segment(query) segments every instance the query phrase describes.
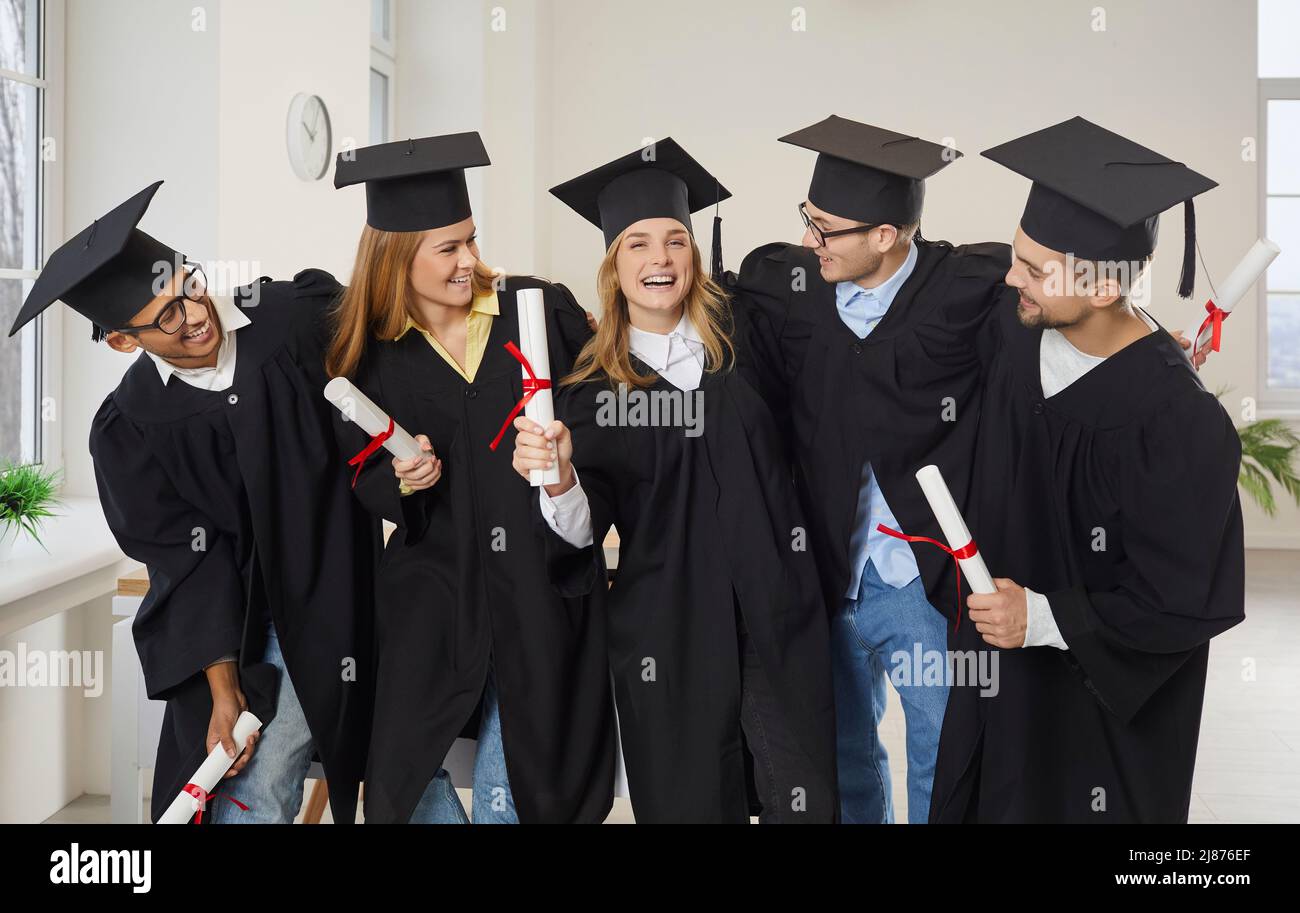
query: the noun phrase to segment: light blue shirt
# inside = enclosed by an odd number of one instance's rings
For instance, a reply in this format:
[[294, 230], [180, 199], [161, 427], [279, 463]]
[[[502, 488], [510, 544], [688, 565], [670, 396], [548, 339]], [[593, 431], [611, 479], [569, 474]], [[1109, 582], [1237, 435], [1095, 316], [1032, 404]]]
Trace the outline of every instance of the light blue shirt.
[[[883, 495], [868, 461], [864, 461], [849, 552], [852, 572], [846, 596], [851, 599], [857, 596], [865, 563], [870, 557], [882, 581], [896, 588], [902, 588], [920, 575], [910, 544], [879, 532], [876, 525], [882, 523], [898, 531], [898, 524]], [[913, 272], [918, 257], [916, 243], [911, 243], [906, 260], [891, 277], [873, 289], [866, 289], [853, 282], [839, 282], [836, 287], [836, 305], [840, 318], [858, 338], [866, 338], [882, 319], [899, 290]]]

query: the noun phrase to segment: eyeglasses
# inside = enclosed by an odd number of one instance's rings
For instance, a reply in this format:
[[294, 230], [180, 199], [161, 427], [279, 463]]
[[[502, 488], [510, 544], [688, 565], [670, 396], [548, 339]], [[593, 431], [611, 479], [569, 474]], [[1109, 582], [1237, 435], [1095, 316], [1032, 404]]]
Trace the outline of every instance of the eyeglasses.
[[801, 218], [806, 229], [811, 232], [819, 247], [825, 246], [826, 239], [847, 235], [867, 232], [888, 223], [879, 223], [831, 231], [825, 231], [814, 223], [806, 210], [806, 203], [799, 203], [798, 210]]
[[173, 298], [165, 305], [152, 323], [142, 326], [126, 326], [110, 329], [110, 331], [131, 334], [139, 334], [156, 329], [168, 335], [175, 335], [186, 323], [185, 301], [189, 301], [198, 304], [203, 303], [207, 288], [206, 277], [198, 264], [187, 262], [184, 264], [185, 274], [181, 283], [181, 295]]

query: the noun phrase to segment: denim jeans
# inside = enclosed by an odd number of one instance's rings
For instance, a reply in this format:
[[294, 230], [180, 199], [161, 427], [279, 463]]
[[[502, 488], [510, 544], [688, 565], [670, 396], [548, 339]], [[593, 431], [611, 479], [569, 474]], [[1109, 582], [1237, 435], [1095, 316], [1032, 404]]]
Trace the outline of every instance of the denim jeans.
[[[857, 598], [845, 600], [831, 627], [837, 730], [837, 756], [842, 822], [847, 823], [893, 823], [894, 815], [888, 757], [877, 730], [885, 709], [887, 677], [899, 694], [905, 714], [906, 730], [908, 818], [911, 823], [927, 822], [939, 737], [948, 695], [947, 674], [931, 675], [941, 680], [926, 682], [923, 675], [936, 660], [946, 673], [946, 618], [928, 603], [921, 577], [898, 589], [882, 582], [872, 562], [867, 560]], [[918, 644], [923, 658], [922, 668], [914, 668]]]
[[[263, 661], [272, 664], [280, 673], [275, 717], [264, 728], [248, 766], [235, 777], [220, 782], [207, 808], [214, 824], [292, 823], [301, 809], [305, 782], [313, 753], [312, 737], [292, 683], [288, 675], [274, 627], [268, 629]], [[249, 807], [246, 811], [222, 796], [230, 796]]]
[[[490, 671], [486, 683], [474, 765], [472, 815], [474, 824], [517, 824], [518, 820], [506, 771], [497, 694], [494, 677]], [[470, 822], [446, 770], [440, 768], [429, 783], [410, 819], [412, 824], [466, 824]]]

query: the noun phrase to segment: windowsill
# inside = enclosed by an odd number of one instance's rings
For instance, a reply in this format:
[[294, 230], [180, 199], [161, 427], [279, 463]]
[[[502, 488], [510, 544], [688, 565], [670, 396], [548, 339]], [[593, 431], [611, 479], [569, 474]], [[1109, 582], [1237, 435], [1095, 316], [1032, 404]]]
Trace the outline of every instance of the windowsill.
[[107, 526], [98, 499], [91, 497], [66, 497], [56, 509], [58, 515], [43, 523], [41, 535], [45, 548], [26, 535], [19, 538], [9, 558], [0, 563], [0, 634], [22, 627], [101, 595], [114, 593], [117, 576], [138, 565], [123, 555]]

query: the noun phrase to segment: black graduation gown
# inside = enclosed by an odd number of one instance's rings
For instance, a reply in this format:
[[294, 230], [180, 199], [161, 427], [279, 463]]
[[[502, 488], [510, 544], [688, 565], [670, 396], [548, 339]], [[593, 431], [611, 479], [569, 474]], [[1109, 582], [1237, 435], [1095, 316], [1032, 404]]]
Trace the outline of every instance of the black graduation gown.
[[174, 378], [164, 386], [152, 361], [143, 351], [93, 418], [90, 443], [102, 508], [122, 551], [147, 565], [151, 585], [132, 627], [150, 699], [167, 701], [154, 776], [152, 815], [155, 821], [176, 797], [207, 754], [205, 741], [213, 705], [203, 666], [238, 650], [240, 685], [252, 710], [272, 733], [279, 679], [274, 666], [261, 662], [267, 617], [273, 621], [289, 673], [327, 777], [335, 822], [352, 823], [369, 734], [372, 687], [370, 596], [374, 554], [369, 548], [375, 524], [349, 496], [347, 475], [336, 460], [322, 358], [328, 308], [340, 288], [330, 274], [308, 269], [289, 282], [262, 281], [255, 304], [242, 294], [236, 301], [253, 322], [238, 331], [235, 381], [227, 391], [204, 391]]
[[[699, 391], [703, 401], [703, 434], [687, 438], [682, 428], [609, 424], [601, 413], [601, 396], [615, 395], [605, 377], [564, 388], [557, 400], [557, 414], [572, 431], [575, 469], [591, 506], [594, 544], [577, 550], [544, 525], [553, 581], [561, 592], [607, 599], [609, 654], [632, 804], [637, 822], [747, 822], [750, 814], [740, 716], [741, 671], [735, 611], [737, 605], [773, 691], [818, 776], [806, 789], [830, 796], [827, 806], [838, 809], [828, 625], [809, 544], [799, 551], [792, 546], [803, 523], [776, 424], [757, 390], [742, 320], [737, 323], [738, 369], [704, 375]], [[612, 524], [620, 534], [619, 569], [606, 594], [601, 544]], [[649, 390], [682, 394], [661, 376]], [[638, 372], [652, 374], [652, 369], [633, 356]]]
[[[615, 745], [612, 705], [604, 647], [604, 619], [580, 598], [560, 598], [549, 586], [540, 541], [529, 506], [535, 494], [511, 468], [515, 430], [509, 429], [494, 452], [488, 446], [522, 393], [522, 366], [503, 346], [519, 340], [516, 292], [524, 288], [544, 289], [552, 378], [563, 377], [590, 334], [585, 314], [565, 289], [531, 277], [509, 277], [498, 295], [500, 308], [473, 383], [466, 383], [414, 329], [395, 341], [371, 341], [353, 382], [411, 434], [425, 433], [443, 463], [442, 478], [429, 489], [401, 497], [387, 450], [369, 458], [354, 491], [372, 513], [397, 524], [380, 561], [376, 594], [376, 636], [379, 652], [375, 718], [364, 796], [367, 822], [407, 822], [429, 782], [480, 702], [491, 660], [497, 684], [503, 745], [511, 791], [520, 822], [602, 822], [612, 806]], [[369, 439], [357, 428], [339, 422], [339, 444], [349, 458]]]
[[1187, 820], [1210, 638], [1243, 620], [1244, 595], [1243, 531], [1237, 484], [1241, 444], [1229, 417], [1168, 333], [1159, 329], [1126, 347], [1049, 399], [1040, 390], [1040, 331], [1021, 326], [1012, 293], [999, 306], [994, 328], [1001, 340], [990, 369], [976, 455], [973, 531], [991, 573], [1047, 595], [1068, 652], [1046, 646], [1000, 651], [983, 642], [973, 624], [962, 624], [956, 649], [993, 651], [998, 657], [999, 688], [996, 696], [980, 697], [978, 686], [954, 686], [948, 704], [934, 782], [931, 821], [1050, 822], [1178, 822]]
[[[965, 506], [982, 393], [978, 335], [1001, 289], [1010, 258], [1008, 245], [991, 243], [960, 246], [917, 239], [917, 263], [881, 320], [864, 341], [847, 328], [837, 311], [835, 285], [821, 279], [816, 254], [800, 245], [779, 243], [762, 246], [746, 256], [735, 282], [738, 298], [756, 310], [761, 342], [784, 376], [784, 384], [764, 388], [772, 405], [794, 436], [793, 454], [802, 502], [812, 526], [815, 552], [829, 612], [839, 611], [851, 577], [849, 547], [864, 461], [869, 460], [886, 500], [904, 533], [943, 538], [914, 473], [928, 463], [940, 464], [958, 507]], [[912, 548], [932, 605], [951, 617], [956, 611], [956, 582], [951, 558], [931, 545], [916, 545]]]

